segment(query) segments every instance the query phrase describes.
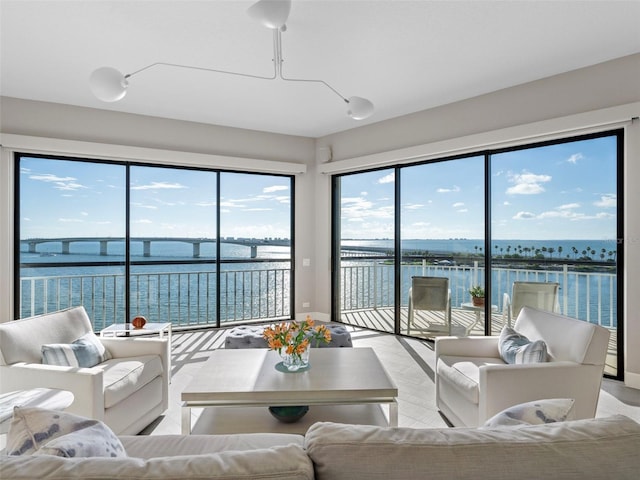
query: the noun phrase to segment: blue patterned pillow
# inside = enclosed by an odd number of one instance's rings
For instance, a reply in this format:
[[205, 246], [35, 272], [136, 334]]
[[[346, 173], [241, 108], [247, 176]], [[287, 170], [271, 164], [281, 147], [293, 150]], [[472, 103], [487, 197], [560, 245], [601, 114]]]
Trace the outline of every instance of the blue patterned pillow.
[[482, 427], [487, 428], [502, 426], [533, 425], [560, 422], [573, 419], [573, 409], [575, 400], [570, 398], [557, 398], [555, 399], [546, 399], [524, 403], [510, 407], [497, 414], [485, 422]]
[[112, 358], [108, 351], [96, 336], [92, 331], [70, 344], [46, 344], [41, 347], [43, 364], [77, 367], [92, 367], [109, 359]]
[[103, 422], [61, 411], [34, 407], [15, 407], [13, 417], [6, 440], [6, 450], [8, 455], [53, 455], [65, 457], [90, 457], [94, 456], [113, 457], [126, 457], [126, 452], [121, 442], [111, 429]]
[[547, 362], [547, 352], [546, 343], [541, 340], [531, 342], [528, 338], [509, 327], [505, 326], [502, 330], [499, 339], [499, 349], [500, 355], [503, 361], [508, 364], [515, 364], [538, 363]]

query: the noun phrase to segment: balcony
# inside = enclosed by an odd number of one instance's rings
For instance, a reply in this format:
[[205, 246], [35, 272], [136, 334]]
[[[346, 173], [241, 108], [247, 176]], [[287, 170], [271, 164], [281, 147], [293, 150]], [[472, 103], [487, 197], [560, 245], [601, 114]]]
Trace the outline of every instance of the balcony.
[[[131, 315], [144, 315], [150, 321], [169, 321], [177, 328], [214, 327], [219, 313], [221, 326], [288, 319], [292, 314], [290, 307], [291, 270], [286, 262], [247, 261], [237, 263], [221, 264], [219, 292], [216, 285], [217, 271], [202, 271], [203, 265], [175, 266], [180, 270], [131, 273]], [[617, 323], [616, 274], [611, 272], [581, 271], [566, 264], [550, 270], [494, 267], [492, 271], [492, 305], [496, 306], [491, 316], [492, 332], [497, 335], [505, 322], [503, 292], [509, 292], [513, 281], [559, 282], [560, 286], [560, 310], [564, 314], [608, 328], [612, 332], [608, 372], [617, 369]], [[124, 322], [124, 274], [95, 274], [22, 277], [20, 315], [24, 317], [84, 304], [97, 332], [110, 324]], [[380, 261], [352, 259], [343, 263], [340, 274], [340, 288], [341, 321], [351, 325], [389, 332], [395, 331], [393, 265]], [[450, 278], [453, 334], [484, 335], [484, 317], [461, 307], [462, 303], [469, 301], [469, 285], [482, 283], [484, 268], [477, 261], [467, 266], [428, 264], [424, 261], [420, 264], [403, 264], [401, 269], [402, 293], [400, 332], [407, 333], [407, 292], [413, 275], [444, 276]], [[418, 330], [430, 320], [423, 311], [416, 318]], [[218, 312], [217, 294], [221, 298]]]

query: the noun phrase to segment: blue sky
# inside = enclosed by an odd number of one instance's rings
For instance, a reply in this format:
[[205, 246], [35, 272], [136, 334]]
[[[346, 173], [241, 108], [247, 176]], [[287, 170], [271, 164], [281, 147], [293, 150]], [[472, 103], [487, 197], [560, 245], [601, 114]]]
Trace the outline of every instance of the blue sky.
[[[615, 138], [607, 137], [493, 155], [491, 172], [493, 235], [496, 239], [611, 239], [616, 238], [616, 207]], [[108, 236], [124, 236], [125, 202], [125, 169], [122, 165], [24, 158], [21, 165], [21, 237]], [[482, 238], [484, 229], [483, 156], [402, 168], [402, 234], [404, 239]], [[131, 236], [178, 237], [215, 237], [215, 173], [183, 169], [131, 166]], [[223, 172], [221, 184], [221, 233], [223, 237], [289, 238], [290, 193], [288, 177]], [[392, 168], [342, 177], [342, 238], [393, 238], [394, 198], [395, 179]]]
[[[493, 155], [491, 166], [493, 238], [500, 239], [616, 239], [616, 157], [615, 138], [607, 137], [515, 151]], [[401, 188], [402, 202], [401, 211], [403, 239], [484, 238], [483, 157], [478, 156], [456, 160], [402, 168]], [[395, 178], [391, 169], [387, 169], [342, 177], [342, 238], [393, 238], [393, 203]]]
[[[123, 237], [125, 229], [125, 169], [121, 165], [24, 158], [21, 165], [21, 238], [94, 236]], [[131, 235], [161, 237], [215, 237], [216, 219], [216, 182], [214, 173], [189, 170], [131, 166]], [[232, 173], [223, 173], [221, 183], [221, 233], [223, 237], [290, 238], [290, 182], [288, 178], [276, 176]]]

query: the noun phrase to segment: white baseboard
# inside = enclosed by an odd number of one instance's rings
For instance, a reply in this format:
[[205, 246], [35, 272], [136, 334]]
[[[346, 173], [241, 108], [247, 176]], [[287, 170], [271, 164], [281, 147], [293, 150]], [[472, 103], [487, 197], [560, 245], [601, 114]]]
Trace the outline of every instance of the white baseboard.
[[624, 382], [625, 386], [632, 388], [639, 389], [640, 389], [640, 374], [635, 373], [625, 372], [625, 377]]

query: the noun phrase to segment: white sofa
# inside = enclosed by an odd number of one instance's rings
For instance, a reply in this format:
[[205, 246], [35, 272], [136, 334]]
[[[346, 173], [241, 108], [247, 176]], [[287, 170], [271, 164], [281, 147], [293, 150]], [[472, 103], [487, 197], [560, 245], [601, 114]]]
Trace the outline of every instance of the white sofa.
[[310, 428], [305, 437], [285, 434], [260, 434], [171, 436], [121, 436], [128, 458], [65, 458], [48, 455], [7, 456], [0, 458], [0, 478], [19, 480], [34, 479], [156, 479], [208, 479], [351, 480], [412, 480], [417, 479], [500, 480], [552, 478], [556, 480], [600, 480], [607, 478], [618, 480], [636, 479], [640, 468], [640, 424], [624, 416], [610, 417], [527, 426], [486, 429], [464, 428], [412, 429], [326, 423], [317, 423]]
[[471, 427], [480, 425], [497, 413], [513, 405], [546, 398], [575, 398], [575, 419], [590, 418], [595, 416], [610, 334], [605, 328], [558, 314], [523, 306], [513, 328], [532, 341], [543, 340], [546, 344], [549, 360], [541, 363], [507, 364], [502, 360], [499, 350], [499, 337], [441, 337], [436, 339], [435, 347], [436, 365], [436, 406], [453, 425]]
[[42, 364], [41, 346], [45, 344], [67, 344], [92, 331], [92, 325], [83, 306], [69, 309], [19, 320], [0, 323], [0, 393], [43, 387], [60, 389], [71, 391], [75, 398], [73, 404], [66, 410], [72, 413], [103, 421], [117, 434], [137, 434], [165, 411], [168, 407], [168, 388], [170, 376], [168, 369], [170, 354], [166, 339], [136, 338], [108, 338], [96, 337], [114, 357], [91, 368], [82, 368]]

